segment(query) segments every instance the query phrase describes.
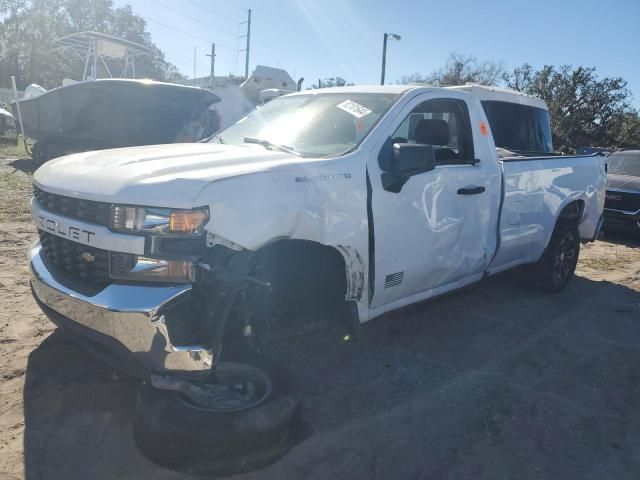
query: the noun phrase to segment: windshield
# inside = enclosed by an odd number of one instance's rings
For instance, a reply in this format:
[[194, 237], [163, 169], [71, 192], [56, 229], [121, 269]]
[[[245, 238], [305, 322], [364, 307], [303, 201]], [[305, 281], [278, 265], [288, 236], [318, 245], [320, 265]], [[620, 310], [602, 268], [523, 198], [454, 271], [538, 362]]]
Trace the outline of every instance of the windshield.
[[608, 157], [607, 161], [608, 171], [609, 174], [625, 175], [630, 176], [640, 176], [640, 152], [618, 152], [620, 153], [615, 153]]
[[520, 153], [553, 153], [549, 115], [546, 110], [539, 108], [507, 102], [497, 101], [483, 101], [482, 103], [493, 134], [496, 147], [502, 148]]
[[259, 145], [265, 148], [275, 148], [281, 146], [288, 151], [293, 151], [302, 156], [309, 157], [338, 156], [353, 150], [366, 136], [399, 96], [388, 94], [357, 93], [353, 92], [286, 96], [275, 99], [257, 108], [240, 120], [212, 138], [210, 142], [237, 145]]

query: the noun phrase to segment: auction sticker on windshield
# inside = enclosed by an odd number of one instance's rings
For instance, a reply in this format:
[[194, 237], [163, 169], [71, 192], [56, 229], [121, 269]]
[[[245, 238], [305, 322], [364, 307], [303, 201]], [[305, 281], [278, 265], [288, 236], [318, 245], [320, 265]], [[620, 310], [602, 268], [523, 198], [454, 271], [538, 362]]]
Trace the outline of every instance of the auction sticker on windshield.
[[337, 105], [337, 107], [350, 114], [357, 118], [361, 118], [372, 112], [370, 110], [363, 106], [351, 100], [347, 100]]

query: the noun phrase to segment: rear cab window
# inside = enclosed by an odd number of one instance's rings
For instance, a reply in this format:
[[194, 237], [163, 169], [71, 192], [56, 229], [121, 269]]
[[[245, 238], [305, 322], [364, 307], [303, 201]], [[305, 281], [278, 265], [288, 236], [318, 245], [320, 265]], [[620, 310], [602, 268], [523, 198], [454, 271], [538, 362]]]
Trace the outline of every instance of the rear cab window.
[[527, 105], [501, 101], [481, 101], [490, 125], [496, 147], [523, 154], [549, 154], [553, 152], [549, 114], [547, 110]]

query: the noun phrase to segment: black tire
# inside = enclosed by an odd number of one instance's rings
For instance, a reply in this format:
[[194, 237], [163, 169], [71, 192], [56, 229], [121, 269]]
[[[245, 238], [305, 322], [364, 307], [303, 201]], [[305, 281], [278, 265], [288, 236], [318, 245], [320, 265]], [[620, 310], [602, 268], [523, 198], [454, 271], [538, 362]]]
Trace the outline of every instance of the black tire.
[[580, 248], [580, 239], [577, 225], [572, 222], [560, 222], [556, 226], [546, 249], [539, 261], [531, 266], [529, 271], [536, 286], [546, 292], [555, 293], [561, 292], [568, 284], [573, 277], [578, 260]]
[[41, 166], [46, 162], [46, 158], [44, 148], [42, 142], [36, 142], [32, 148], [32, 159], [36, 167], [36, 168]]
[[33, 147], [32, 152], [32, 158], [37, 167], [39, 167], [53, 158], [56, 155], [52, 155], [57, 150], [54, 144], [43, 142], [36, 142]]
[[161, 466], [191, 474], [224, 475], [249, 471], [268, 465], [286, 453], [292, 447], [294, 426], [300, 407], [301, 392], [292, 375], [284, 368], [265, 357], [254, 357], [250, 359], [244, 358], [242, 362], [256, 367], [269, 378], [271, 389], [267, 396], [259, 403], [246, 409], [227, 411], [211, 410], [200, 408], [188, 401], [181, 393], [156, 389], [147, 382], [142, 384], [138, 395], [134, 425], [135, 439], [141, 451], [150, 459]]

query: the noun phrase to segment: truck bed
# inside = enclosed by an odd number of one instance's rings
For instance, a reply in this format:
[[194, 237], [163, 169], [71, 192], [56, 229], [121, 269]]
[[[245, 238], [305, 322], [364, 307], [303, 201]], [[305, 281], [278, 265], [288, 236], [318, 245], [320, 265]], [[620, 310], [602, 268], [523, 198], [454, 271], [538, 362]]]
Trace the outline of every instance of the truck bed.
[[599, 155], [577, 156], [545, 156], [527, 157], [519, 156], [502, 158], [500, 162], [503, 178], [503, 186], [501, 212], [498, 229], [498, 250], [489, 270], [492, 274], [523, 263], [534, 262], [540, 258], [548, 242], [556, 220], [561, 210], [572, 202], [579, 202], [581, 206], [581, 218], [579, 222], [580, 237], [587, 241], [594, 237], [604, 202], [604, 189], [606, 181], [604, 156]]

